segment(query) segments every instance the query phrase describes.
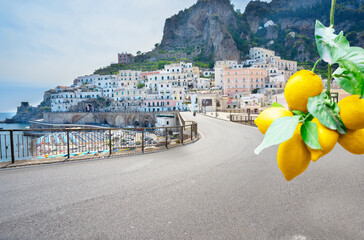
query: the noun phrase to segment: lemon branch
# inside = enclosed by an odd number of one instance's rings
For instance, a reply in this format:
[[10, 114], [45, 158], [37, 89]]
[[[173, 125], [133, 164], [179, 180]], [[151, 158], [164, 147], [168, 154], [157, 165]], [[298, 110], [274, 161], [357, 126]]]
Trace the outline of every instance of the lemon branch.
[[[331, 64], [328, 64], [328, 72], [327, 87], [327, 91], [326, 91], [329, 97], [331, 98], [330, 85], [331, 85], [332, 73], [332, 69]], [[336, 0], [332, 0], [331, 4], [330, 19], [330, 27], [333, 28], [334, 24], [334, 16], [335, 10]]]
[[315, 72], [316, 67], [318, 63], [323, 59], [321, 58], [317, 60], [313, 67], [311, 71], [314, 72]]

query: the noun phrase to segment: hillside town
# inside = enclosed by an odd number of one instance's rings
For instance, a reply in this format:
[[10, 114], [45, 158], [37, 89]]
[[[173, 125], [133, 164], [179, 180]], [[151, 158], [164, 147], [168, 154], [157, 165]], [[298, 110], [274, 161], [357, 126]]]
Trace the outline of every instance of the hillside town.
[[[161, 112], [177, 110], [184, 111], [212, 112], [237, 109], [243, 112], [259, 112], [273, 102], [284, 102], [283, 90], [287, 81], [291, 75], [297, 71], [297, 62], [282, 59], [273, 51], [258, 47], [254, 47], [249, 50], [249, 59], [241, 62], [233, 60], [216, 61], [213, 69], [200, 69], [191, 63], [181, 62], [165, 65], [163, 69], [157, 71], [147, 72], [132, 70], [121, 70], [115, 75], [91, 75], [77, 77], [70, 86], [58, 86], [45, 92], [44, 99], [50, 98], [52, 112], [123, 112], [127, 111], [144, 112]], [[133, 55], [121, 52], [118, 56], [118, 63], [128, 63], [133, 61]]]

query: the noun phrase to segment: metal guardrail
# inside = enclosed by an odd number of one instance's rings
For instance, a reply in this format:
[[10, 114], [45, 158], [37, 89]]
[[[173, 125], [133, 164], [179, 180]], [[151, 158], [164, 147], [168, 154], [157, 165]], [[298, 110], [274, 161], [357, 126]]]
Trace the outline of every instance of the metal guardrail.
[[54, 160], [83, 159], [133, 154], [157, 151], [163, 149], [194, 141], [198, 138], [197, 123], [183, 120], [186, 123], [182, 126], [170, 127], [136, 128], [106, 128], [102, 129], [80, 128], [58, 129], [30, 129], [0, 130], [0, 162], [10, 162], [36, 160]]
[[239, 115], [230, 115], [230, 121], [233, 122], [239, 123], [252, 126], [256, 126], [255, 122], [253, 121], [259, 116], [257, 115], [253, 116], [249, 114], [247, 116]]

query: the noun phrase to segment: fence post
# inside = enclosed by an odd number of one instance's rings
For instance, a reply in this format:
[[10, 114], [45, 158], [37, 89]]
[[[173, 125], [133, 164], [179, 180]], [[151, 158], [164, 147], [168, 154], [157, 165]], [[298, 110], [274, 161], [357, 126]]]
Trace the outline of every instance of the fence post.
[[180, 139], [182, 145], [183, 143], [183, 126], [181, 126], [180, 129]]
[[15, 158], [14, 143], [13, 134], [13, 130], [10, 130], [10, 139], [11, 155], [11, 159], [13, 165], [15, 162]]
[[141, 142], [142, 146], [142, 152], [144, 155], [144, 129], [142, 129], [142, 144]]
[[69, 130], [67, 130], [67, 157], [69, 160], [70, 156], [70, 141]]
[[109, 129], [109, 157], [112, 153], [112, 140], [111, 133], [111, 129]]
[[193, 124], [190, 125], [191, 131], [191, 142], [193, 139]]
[[168, 130], [166, 129], [168, 129], [166, 126], [165, 131], [165, 147], [168, 148]]

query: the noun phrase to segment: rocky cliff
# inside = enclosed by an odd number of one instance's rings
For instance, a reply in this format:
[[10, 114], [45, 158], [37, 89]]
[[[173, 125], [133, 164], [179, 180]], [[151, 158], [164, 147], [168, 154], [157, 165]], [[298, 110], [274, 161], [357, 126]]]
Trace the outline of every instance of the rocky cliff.
[[[315, 62], [318, 57], [314, 37], [314, 27], [316, 18], [324, 24], [328, 25], [331, 0], [273, 0], [269, 3], [257, 1], [251, 1], [243, 14], [235, 11], [229, 0], [198, 0], [194, 5], [169, 18], [165, 22], [163, 37], [161, 43], [152, 51], [137, 56], [134, 65], [121, 66], [117, 65], [112, 65], [97, 72], [107, 74], [115, 73], [120, 69], [143, 69], [154, 70], [158, 69], [156, 64], [153, 68], [148, 69], [149, 64], [158, 62], [175, 61], [183, 59], [193, 60], [195, 64], [206, 63], [200, 65], [213, 67], [215, 60], [232, 59], [237, 60], [246, 58], [250, 47], [261, 46], [275, 51], [277, 55], [287, 59], [303, 62]], [[343, 30], [351, 45], [364, 47], [364, 0], [337, 0], [335, 16], [335, 28], [338, 32]]]
[[240, 50], [238, 45], [234, 38], [249, 35], [248, 29], [238, 14], [228, 0], [200, 0], [194, 5], [188, 9], [181, 11], [177, 14], [166, 20], [164, 28], [164, 33], [163, 38], [158, 50], [171, 51], [177, 50], [186, 52], [190, 54], [198, 52], [197, 59], [202, 60], [240, 59]]
[[30, 106], [28, 102], [21, 102], [21, 105], [17, 107], [17, 112], [15, 116], [14, 116], [10, 119], [6, 119], [5, 122], [8, 123], [28, 123], [28, 122], [33, 120], [42, 119], [43, 117], [43, 113], [46, 112], [50, 112], [51, 108], [50, 97], [46, 94], [45, 93], [44, 100], [36, 107]]

